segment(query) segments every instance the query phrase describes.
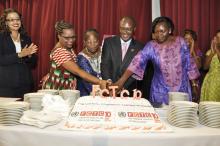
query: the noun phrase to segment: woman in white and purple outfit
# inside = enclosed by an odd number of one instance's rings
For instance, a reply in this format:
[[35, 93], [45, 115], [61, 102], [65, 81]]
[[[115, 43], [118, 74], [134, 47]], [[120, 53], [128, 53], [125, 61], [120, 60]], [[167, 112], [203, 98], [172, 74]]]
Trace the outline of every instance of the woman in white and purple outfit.
[[115, 84], [121, 88], [128, 77], [132, 75], [135, 78], [141, 80], [143, 79], [144, 71], [148, 60], [152, 61], [154, 68], [154, 74], [151, 86], [150, 101], [155, 107], [161, 106], [163, 104], [168, 104], [168, 92], [173, 91], [184, 92], [190, 94], [190, 100], [192, 100], [191, 94], [190, 79], [196, 85], [195, 79], [197, 79], [200, 75], [197, 67], [194, 61], [190, 61], [190, 53], [184, 40], [182, 37], [176, 37], [172, 35], [174, 27], [173, 22], [167, 17], [158, 17], [153, 21], [152, 28], [153, 33], [155, 39], [147, 43], [143, 50], [138, 53], [132, 61], [127, 70], [119, 80]]

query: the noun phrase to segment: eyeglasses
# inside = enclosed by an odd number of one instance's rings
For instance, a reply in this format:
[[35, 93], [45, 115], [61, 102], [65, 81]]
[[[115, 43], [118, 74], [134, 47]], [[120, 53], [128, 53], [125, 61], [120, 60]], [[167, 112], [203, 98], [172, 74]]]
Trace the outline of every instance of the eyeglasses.
[[62, 36], [61, 34], [61, 38], [62, 37], [66, 40], [75, 40], [76, 38], [75, 34], [74, 36], [72, 36], [68, 37], [70, 36]]
[[99, 42], [99, 40], [90, 41], [92, 40], [87, 40], [86, 43], [87, 45], [98, 44]]
[[120, 27], [121, 32], [122, 31], [125, 31], [131, 33], [132, 33], [134, 29], [133, 28], [133, 27], [128, 28], [124, 27]]
[[16, 18], [14, 19], [6, 19], [6, 21], [11, 22], [17, 21], [15, 22], [17, 22], [21, 20], [20, 18]]
[[168, 33], [168, 30], [157, 30], [153, 33], [156, 34], [161, 34]]

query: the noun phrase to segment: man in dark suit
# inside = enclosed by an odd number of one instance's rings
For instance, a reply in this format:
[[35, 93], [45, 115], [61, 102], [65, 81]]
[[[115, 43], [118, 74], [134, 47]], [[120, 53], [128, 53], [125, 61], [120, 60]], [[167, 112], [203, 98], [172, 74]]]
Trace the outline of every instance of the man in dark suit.
[[[119, 32], [120, 30], [120, 36], [115, 36], [105, 39], [104, 44], [102, 50], [101, 72], [103, 80], [104, 79], [111, 79], [113, 83], [117, 81], [121, 76], [127, 68], [135, 55], [139, 52], [138, 51], [144, 47], [143, 44], [134, 39], [133, 36], [134, 33], [136, 28], [136, 24], [135, 20], [131, 17], [123, 17], [120, 21]], [[131, 96], [132, 92], [133, 94], [132, 90], [141, 87], [140, 82], [131, 77], [126, 81], [126, 82], [124, 86], [125, 89], [129, 90]]]

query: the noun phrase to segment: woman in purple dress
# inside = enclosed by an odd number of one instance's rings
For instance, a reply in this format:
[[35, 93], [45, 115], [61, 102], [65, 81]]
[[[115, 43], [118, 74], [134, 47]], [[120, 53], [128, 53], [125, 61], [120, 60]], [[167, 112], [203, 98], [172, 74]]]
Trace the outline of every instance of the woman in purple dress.
[[154, 74], [151, 86], [150, 97], [150, 101], [154, 107], [158, 107], [164, 104], [168, 104], [168, 92], [172, 91], [179, 92], [184, 92], [190, 95], [190, 100], [192, 100], [191, 94], [190, 79], [193, 84], [197, 84], [195, 80], [199, 77], [200, 74], [194, 61], [190, 61], [190, 52], [183, 38], [178, 36], [173, 36], [174, 25], [171, 19], [167, 17], [158, 17], [153, 21], [152, 26], [152, 33], [154, 36], [154, 40], [150, 41], [145, 45], [144, 49], [139, 52], [132, 61], [125, 73], [124, 72], [123, 76], [114, 84], [119, 86], [119, 89], [123, 87], [124, 82], [126, 81], [128, 77], [132, 75], [136, 79], [142, 80], [145, 68], [148, 61], [151, 60], [153, 64], [154, 68]]

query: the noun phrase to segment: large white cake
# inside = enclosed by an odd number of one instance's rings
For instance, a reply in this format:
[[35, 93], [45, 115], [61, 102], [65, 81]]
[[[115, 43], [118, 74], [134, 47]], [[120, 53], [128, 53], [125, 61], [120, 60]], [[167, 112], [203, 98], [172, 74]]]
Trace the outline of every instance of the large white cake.
[[118, 97], [114, 98], [108, 97], [100, 97], [96, 96], [94, 97], [90, 96], [86, 96], [78, 99], [74, 107], [66, 121], [63, 129], [70, 130], [86, 130], [101, 131], [105, 130], [110, 131], [119, 131], [146, 132], [165, 131], [163, 132], [169, 131], [165, 124], [162, 123], [159, 116], [151, 105], [148, 100], [144, 99], [124, 98]]

